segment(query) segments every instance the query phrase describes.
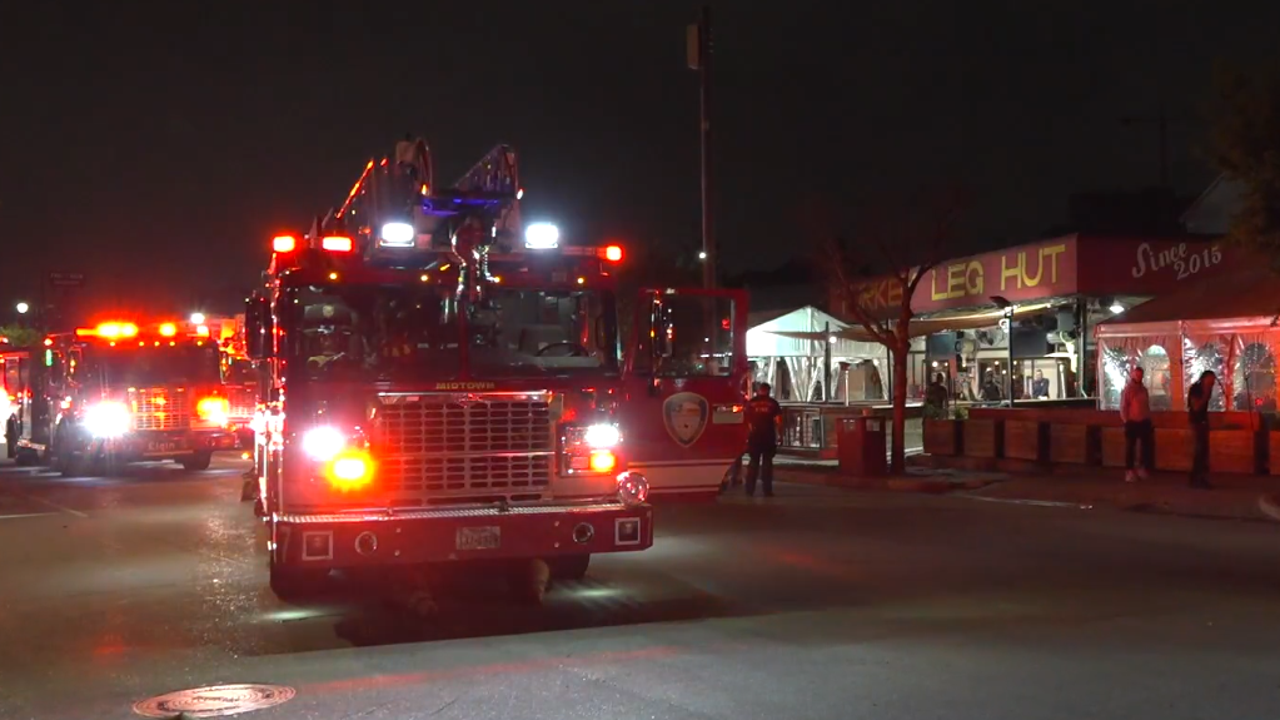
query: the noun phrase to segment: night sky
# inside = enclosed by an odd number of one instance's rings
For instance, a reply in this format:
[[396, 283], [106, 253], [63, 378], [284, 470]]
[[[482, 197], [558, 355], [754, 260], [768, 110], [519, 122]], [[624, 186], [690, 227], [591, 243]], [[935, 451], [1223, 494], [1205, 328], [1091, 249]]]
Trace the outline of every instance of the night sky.
[[[180, 3], [26, 3], [0, 11], [0, 224], [6, 236], [0, 270], [0, 298], [32, 297], [47, 270], [86, 272], [86, 294], [105, 302], [149, 301], [163, 310], [238, 298], [265, 265], [268, 238], [280, 228], [300, 228], [343, 197], [369, 156], [387, 153], [407, 130], [426, 137], [435, 152], [439, 180], [452, 180], [497, 142], [511, 142], [521, 154], [526, 218], [553, 219], [572, 241], [591, 242], [607, 237], [674, 248], [697, 243], [698, 209], [697, 75], [684, 65], [684, 26], [695, 18], [698, 2], [399, 3], [264, 2]], [[865, 198], [944, 181], [962, 183], [974, 199], [955, 252], [1031, 238], [1063, 218], [1069, 192], [1138, 188], [1158, 181], [1155, 129], [1122, 127], [1121, 115], [1154, 114], [1163, 98], [1173, 119], [1173, 177], [1180, 191], [1195, 193], [1213, 176], [1191, 149], [1205, 133], [1200, 117], [1214, 58], [1266, 58], [1280, 23], [1280, 5], [1175, 2], [1041, 3], [1036, 2], [750, 3], [741, 0], [716, 6], [719, 233], [726, 270], [781, 264], [803, 244], [801, 209], [815, 199], [845, 210]]]

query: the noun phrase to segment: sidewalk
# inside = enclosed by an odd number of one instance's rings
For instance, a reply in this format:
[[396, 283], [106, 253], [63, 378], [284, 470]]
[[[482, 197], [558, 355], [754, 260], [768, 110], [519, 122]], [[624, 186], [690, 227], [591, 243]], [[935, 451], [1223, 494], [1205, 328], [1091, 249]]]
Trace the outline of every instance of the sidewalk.
[[981, 472], [908, 466], [906, 475], [886, 478], [859, 478], [841, 474], [832, 460], [824, 464], [780, 462], [774, 467], [776, 480], [866, 490], [885, 490], [931, 493], [948, 493], [977, 500], [1023, 504], [1070, 505], [1088, 507], [1111, 507], [1125, 511], [1207, 518], [1258, 521], [1280, 521], [1280, 478], [1256, 476], [1224, 475], [1211, 478], [1214, 489], [1200, 490], [1188, 487], [1186, 475], [1162, 473], [1135, 483], [1123, 483], [1123, 471], [1097, 468], [1074, 474], [1058, 473], [1041, 475]]
[[1090, 506], [1109, 506], [1128, 511], [1206, 518], [1261, 521], [1280, 520], [1280, 507], [1274, 498], [1280, 491], [1280, 479], [1259, 476], [1225, 475], [1210, 478], [1215, 487], [1207, 490], [1189, 488], [1185, 474], [1156, 474], [1144, 481], [1124, 483], [1122, 471], [1099, 469], [1092, 473], [1075, 475], [1019, 475], [965, 494], [978, 499], [1010, 502], [1035, 501]]
[[966, 490], [974, 490], [1010, 477], [1007, 473], [977, 472], [916, 467], [908, 466], [904, 475], [867, 478], [841, 474], [835, 460], [811, 460], [777, 457], [775, 461], [775, 479], [779, 481], [867, 490], [888, 490], [905, 492], [944, 493]]

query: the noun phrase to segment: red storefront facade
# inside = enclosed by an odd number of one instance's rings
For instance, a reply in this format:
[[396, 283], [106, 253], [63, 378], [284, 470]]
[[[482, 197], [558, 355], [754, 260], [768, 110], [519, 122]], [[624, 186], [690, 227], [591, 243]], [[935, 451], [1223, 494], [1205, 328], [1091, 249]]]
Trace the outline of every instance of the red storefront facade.
[[[1215, 275], [1232, 264], [1232, 249], [1217, 241], [1200, 238], [1174, 238], [1158, 239], [1081, 235], [1072, 235], [945, 262], [928, 271], [911, 303], [915, 316], [934, 316], [953, 311], [991, 308], [994, 295], [1016, 303], [1038, 302], [1058, 298], [1077, 297], [1096, 298], [1120, 296], [1152, 297], [1168, 294], [1189, 280]], [[895, 317], [901, 302], [901, 287], [894, 277], [875, 278], [848, 294], [836, 289], [832, 298], [833, 314], [849, 322], [855, 321], [847, 303], [853, 298], [878, 317]]]
[[[928, 320], [930, 334], [913, 352], [910, 382], [913, 397], [919, 395], [927, 378], [943, 372], [959, 396], [982, 401], [984, 381], [994, 375], [1004, 395], [1013, 392], [1015, 398], [1035, 397], [1032, 381], [1051, 377], [1049, 399], [1064, 399], [1092, 393], [1092, 331], [1096, 324], [1150, 298], [1166, 295], [1191, 282], [1229, 272], [1242, 261], [1234, 249], [1214, 239], [1195, 237], [1149, 238], [1090, 235], [1071, 235], [944, 262], [927, 271], [910, 303], [915, 317]], [[857, 325], [848, 303], [856, 302], [876, 318], [898, 317], [902, 300], [901, 284], [894, 277], [874, 278], [846, 293], [836, 289], [832, 298], [833, 315]], [[999, 297], [1013, 304], [1019, 313], [1011, 328], [992, 315]], [[1014, 378], [1006, 385], [1002, 377]]]

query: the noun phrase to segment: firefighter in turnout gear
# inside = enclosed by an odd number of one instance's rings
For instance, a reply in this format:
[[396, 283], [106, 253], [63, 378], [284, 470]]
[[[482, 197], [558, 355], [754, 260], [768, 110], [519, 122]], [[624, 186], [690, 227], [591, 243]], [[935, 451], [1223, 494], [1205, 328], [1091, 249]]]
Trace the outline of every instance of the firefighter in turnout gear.
[[748, 426], [748, 446], [749, 462], [745, 484], [745, 491], [748, 496], [754, 495], [757, 477], [762, 481], [764, 497], [773, 497], [773, 458], [776, 453], [778, 438], [781, 432], [782, 412], [778, 402], [770, 396], [771, 386], [767, 383], [762, 383], [758, 386], [756, 395], [746, 405], [746, 422]]

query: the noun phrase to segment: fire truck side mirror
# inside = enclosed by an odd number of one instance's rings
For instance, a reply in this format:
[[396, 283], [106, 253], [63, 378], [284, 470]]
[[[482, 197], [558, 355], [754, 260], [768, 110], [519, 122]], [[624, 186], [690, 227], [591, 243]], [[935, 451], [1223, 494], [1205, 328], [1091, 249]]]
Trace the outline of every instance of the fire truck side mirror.
[[254, 295], [246, 301], [245, 324], [245, 346], [246, 354], [253, 360], [262, 360], [270, 357], [272, 348], [271, 338], [272, 328], [270, 309], [266, 298]]

